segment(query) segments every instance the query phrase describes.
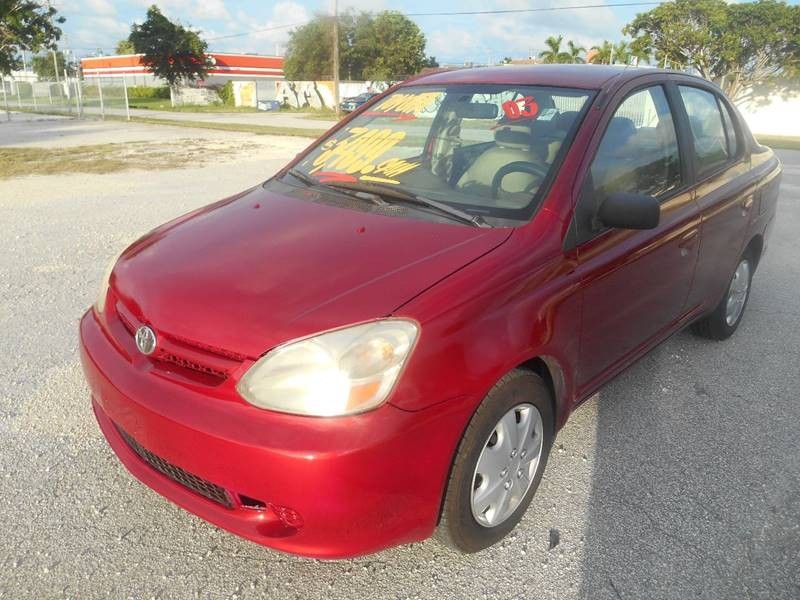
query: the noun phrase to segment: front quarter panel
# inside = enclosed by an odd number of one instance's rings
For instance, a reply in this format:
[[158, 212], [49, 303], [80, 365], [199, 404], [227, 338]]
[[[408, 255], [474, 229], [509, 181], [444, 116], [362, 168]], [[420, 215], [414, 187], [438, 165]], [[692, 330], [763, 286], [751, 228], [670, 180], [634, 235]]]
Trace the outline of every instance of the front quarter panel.
[[561, 252], [559, 233], [564, 226], [551, 212], [539, 211], [534, 226], [517, 229], [507, 242], [492, 253], [466, 267], [398, 310], [398, 316], [411, 316], [421, 323], [420, 338], [391, 402], [404, 410], [419, 410], [437, 403], [453, 399], [464, 404], [465, 414], [468, 418], [492, 386], [508, 371], [534, 357], [541, 357], [563, 372], [565, 383], [557, 402], [558, 427], [565, 421], [571, 404], [564, 399], [572, 397], [570, 370], [576, 359], [580, 309], [574, 266]]

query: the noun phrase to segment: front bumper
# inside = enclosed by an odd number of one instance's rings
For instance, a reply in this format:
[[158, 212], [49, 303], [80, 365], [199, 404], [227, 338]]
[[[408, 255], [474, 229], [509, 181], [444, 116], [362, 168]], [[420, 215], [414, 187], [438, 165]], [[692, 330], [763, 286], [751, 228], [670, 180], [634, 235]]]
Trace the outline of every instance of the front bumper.
[[[134, 476], [167, 498], [209, 522], [255, 542], [289, 553], [321, 558], [344, 558], [372, 552], [397, 544], [428, 538], [436, 525], [451, 458], [468, 416], [460, 402], [445, 402], [418, 412], [404, 411], [388, 404], [362, 415], [336, 418], [301, 417], [256, 409], [237, 397], [221, 398], [204, 394], [194, 385], [177, 383], [149, 368], [149, 362], [122, 353], [90, 309], [81, 320], [81, 356], [98, 422], [115, 453]], [[286, 520], [285, 508], [300, 519]], [[211, 485], [212, 494], [203, 493], [205, 484]]]

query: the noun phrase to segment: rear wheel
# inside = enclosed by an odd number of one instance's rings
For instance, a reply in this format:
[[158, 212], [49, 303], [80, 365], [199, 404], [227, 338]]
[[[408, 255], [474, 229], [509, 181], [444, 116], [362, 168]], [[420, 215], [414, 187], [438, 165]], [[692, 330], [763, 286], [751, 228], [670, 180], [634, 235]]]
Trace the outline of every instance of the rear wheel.
[[741, 321], [749, 297], [752, 280], [752, 275], [755, 264], [751, 254], [748, 250], [742, 257], [737, 265], [724, 296], [713, 312], [694, 323], [691, 328], [693, 332], [702, 337], [718, 340], [725, 340], [734, 333]]
[[501, 379], [485, 398], [473, 416], [458, 448], [445, 496], [437, 537], [447, 545], [461, 552], [475, 552], [494, 544], [510, 532], [522, 518], [541, 480], [553, 438], [553, 413], [549, 390], [541, 378], [529, 371], [516, 369]]

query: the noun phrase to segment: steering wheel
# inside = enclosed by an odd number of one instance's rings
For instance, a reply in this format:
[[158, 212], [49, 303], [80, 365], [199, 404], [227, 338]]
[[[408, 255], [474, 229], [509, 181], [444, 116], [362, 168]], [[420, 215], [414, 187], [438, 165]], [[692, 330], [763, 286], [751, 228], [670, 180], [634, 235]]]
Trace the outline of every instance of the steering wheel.
[[509, 173], [518, 172], [526, 173], [537, 176], [543, 179], [547, 176], [547, 169], [534, 163], [523, 161], [516, 161], [508, 164], [499, 169], [493, 178], [491, 189], [493, 199], [497, 199], [502, 181]]

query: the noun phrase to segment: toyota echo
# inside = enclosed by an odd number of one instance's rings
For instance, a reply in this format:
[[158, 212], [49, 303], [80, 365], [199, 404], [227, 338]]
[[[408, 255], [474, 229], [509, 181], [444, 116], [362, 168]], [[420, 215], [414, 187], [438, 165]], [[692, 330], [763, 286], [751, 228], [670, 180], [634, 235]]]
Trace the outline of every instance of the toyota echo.
[[542, 477], [553, 440], [573, 409], [598, 388], [667, 337], [685, 327], [720, 341], [737, 329], [773, 223], [781, 168], [772, 151], [756, 142], [738, 112], [717, 87], [696, 77], [654, 69], [554, 65], [445, 71], [406, 81], [367, 102], [265, 183], [160, 226], [128, 247], [108, 268], [97, 302], [80, 321], [82, 359], [97, 420], [115, 453], [134, 476], [170, 500], [222, 528], [280, 551], [321, 558], [349, 557], [432, 536], [465, 553], [478, 551], [505, 537], [523, 517]]

